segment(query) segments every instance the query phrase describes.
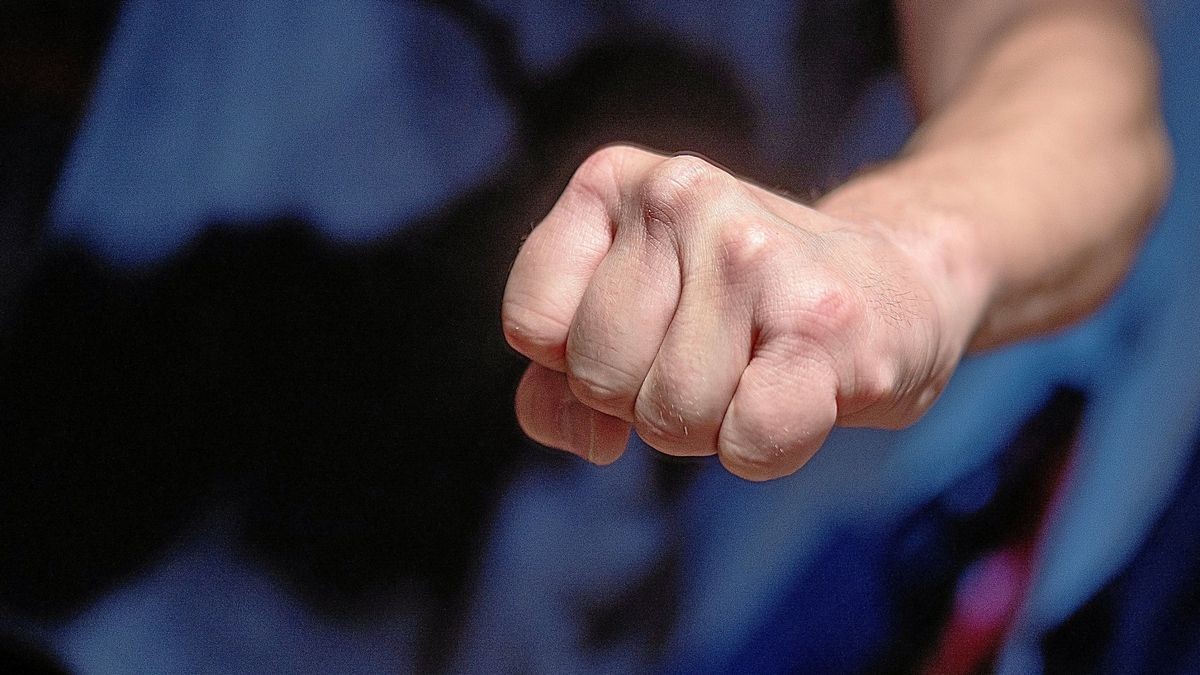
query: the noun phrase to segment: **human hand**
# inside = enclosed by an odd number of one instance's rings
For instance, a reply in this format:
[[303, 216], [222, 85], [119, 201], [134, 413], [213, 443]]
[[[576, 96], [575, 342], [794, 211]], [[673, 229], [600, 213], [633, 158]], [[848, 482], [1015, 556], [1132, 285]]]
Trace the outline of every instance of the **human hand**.
[[728, 470], [747, 479], [762, 480], [794, 473], [816, 452], [834, 425], [898, 428], [916, 420], [935, 400], [969, 341], [969, 322], [955, 316], [956, 295], [922, 237], [873, 224], [839, 219], [742, 181], [696, 156], [667, 157], [627, 146], [602, 148], [579, 167], [556, 205], [523, 245], [509, 277], [503, 304], [503, 328], [510, 345], [532, 360], [516, 392], [516, 413], [523, 430], [534, 439], [605, 465], [621, 455], [631, 426], [652, 447], [671, 455], [717, 455]]

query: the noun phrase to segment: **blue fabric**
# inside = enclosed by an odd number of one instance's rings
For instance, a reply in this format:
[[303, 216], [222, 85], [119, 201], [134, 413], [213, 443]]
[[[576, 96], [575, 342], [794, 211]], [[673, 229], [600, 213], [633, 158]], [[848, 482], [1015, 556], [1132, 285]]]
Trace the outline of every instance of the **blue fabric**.
[[1192, 33], [1200, 21], [1200, 10], [1192, 3], [1154, 3], [1153, 20], [1163, 61], [1164, 108], [1175, 154], [1175, 189], [1127, 284], [1093, 324], [1107, 336], [1091, 358], [1094, 404], [1081, 444], [1082, 456], [1070, 478], [1072, 484], [1051, 524], [1034, 587], [1019, 624], [1001, 672], [1029, 672], [1018, 653], [1031, 651], [1038, 637], [1077, 610], [1130, 560], [1174, 491], [1193, 452], [1192, 442], [1200, 425], [1200, 304], [1194, 301], [1200, 285], [1196, 254], [1200, 249], [1200, 199], [1194, 186], [1200, 183], [1200, 124], [1193, 103], [1200, 82], [1199, 53]]
[[482, 52], [449, 16], [417, 3], [258, 0], [205, 2], [135, 0], [124, 5], [86, 117], [67, 162], [53, 206], [52, 223], [57, 235], [85, 240], [102, 256], [123, 266], [158, 262], [190, 241], [201, 228], [214, 222], [259, 221], [285, 216], [301, 217], [335, 240], [353, 242], [380, 237], [398, 224], [421, 216], [480, 183], [510, 149], [514, 119], [488, 76]]

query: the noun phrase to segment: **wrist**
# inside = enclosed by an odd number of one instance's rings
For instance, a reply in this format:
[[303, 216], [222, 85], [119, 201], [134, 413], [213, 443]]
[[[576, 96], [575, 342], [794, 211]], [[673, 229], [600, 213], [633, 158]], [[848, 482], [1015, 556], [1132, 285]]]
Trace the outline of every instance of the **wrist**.
[[937, 199], [929, 191], [914, 188], [920, 183], [880, 171], [859, 177], [828, 194], [815, 204], [818, 210], [830, 216], [868, 229], [886, 239], [912, 262], [912, 268], [929, 290], [935, 306], [943, 360], [948, 361], [951, 368], [971, 345], [984, 320], [996, 288], [997, 278], [981, 237], [979, 227], [959, 210], [939, 207]]

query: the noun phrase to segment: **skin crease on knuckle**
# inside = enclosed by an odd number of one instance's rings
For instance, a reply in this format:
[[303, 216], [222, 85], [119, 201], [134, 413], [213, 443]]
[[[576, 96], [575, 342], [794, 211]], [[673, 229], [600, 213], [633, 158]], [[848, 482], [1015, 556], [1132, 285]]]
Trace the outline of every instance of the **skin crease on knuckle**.
[[[648, 224], [659, 223], [669, 227], [681, 227], [689, 221], [699, 221], [700, 204], [708, 208], [721, 200], [724, 191], [729, 190], [736, 185], [736, 180], [731, 175], [698, 157], [687, 155], [680, 155], [665, 159], [647, 172], [641, 184], [639, 194], [643, 221]], [[673, 235], [680, 238], [694, 235], [690, 232], [677, 232]]]
[[635, 408], [634, 427], [641, 438], [652, 447], [665, 454], [681, 456], [713, 454], [706, 449], [698, 446], [691, 433], [691, 425], [684, 421], [681, 413], [673, 406], [665, 404], [650, 404], [646, 406], [639, 405]]
[[610, 145], [598, 149], [580, 164], [568, 184], [567, 191], [579, 194], [581, 198], [594, 200], [603, 206], [606, 210], [611, 208], [614, 198], [619, 196], [625, 158], [632, 153], [644, 152], [628, 146], [618, 145]]
[[502, 326], [505, 337], [509, 345], [530, 359], [558, 368], [563, 367], [564, 357], [564, 343], [569, 327], [558, 318], [559, 313], [539, 309], [544, 303], [544, 299], [531, 297], [521, 293], [511, 293], [505, 299], [502, 309]]
[[812, 456], [832, 425], [826, 427], [818, 422], [813, 429], [805, 432], [798, 428], [802, 424], [783, 422], [787, 417], [777, 417], [754, 423], [740, 422], [737, 432], [723, 431], [719, 438], [717, 452], [723, 465], [737, 475], [750, 480], [761, 481], [782, 477], [793, 473], [804, 465]]
[[682, 363], [661, 368], [662, 376], [647, 382], [639, 393], [634, 409], [634, 424], [639, 434], [647, 443], [664, 453], [681, 456], [710, 455], [715, 453], [715, 440], [724, 410], [703, 409], [701, 390], [711, 385], [705, 373]]
[[803, 466], [817, 450], [833, 426], [837, 415], [837, 377], [827, 364], [814, 359], [789, 359], [781, 355], [764, 354], [747, 369], [734, 400], [722, 424], [718, 442], [718, 452], [724, 465], [738, 475], [753, 480], [766, 480], [791, 474]]
[[628, 418], [630, 409], [641, 384], [641, 376], [615, 363], [620, 357], [618, 348], [607, 349], [611, 356], [611, 360], [603, 360], [594, 356], [592, 350], [582, 350], [576, 341], [568, 341], [567, 358], [568, 383], [572, 392], [581, 401], [597, 410], [619, 417]]

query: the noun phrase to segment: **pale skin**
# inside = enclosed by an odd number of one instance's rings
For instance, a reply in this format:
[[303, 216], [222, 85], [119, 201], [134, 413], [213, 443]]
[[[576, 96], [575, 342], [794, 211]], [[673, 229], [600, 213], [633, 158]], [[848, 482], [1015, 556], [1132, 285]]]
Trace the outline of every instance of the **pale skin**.
[[900, 156], [853, 179], [809, 206], [771, 192], [695, 156], [666, 156], [625, 145], [602, 148], [579, 167], [557, 203], [523, 244], [508, 281], [501, 315], [508, 343], [532, 361], [517, 390], [515, 413], [529, 437], [604, 465], [620, 457], [632, 428], [658, 451], [681, 456], [716, 455], [729, 472], [760, 481], [793, 473], [815, 454], [834, 425], [904, 428], [927, 412], [967, 351], [993, 347], [1065, 327], [1092, 312], [1118, 285], [1167, 189], [1170, 159], [1157, 101], [1157, 64], [1137, 5], [1125, 0], [910, 0], [897, 5], [905, 70], [922, 122]]

